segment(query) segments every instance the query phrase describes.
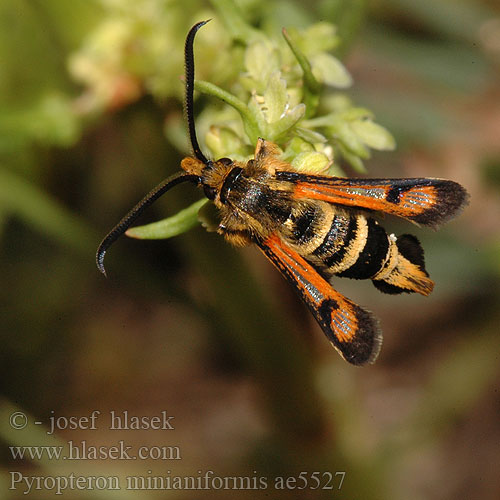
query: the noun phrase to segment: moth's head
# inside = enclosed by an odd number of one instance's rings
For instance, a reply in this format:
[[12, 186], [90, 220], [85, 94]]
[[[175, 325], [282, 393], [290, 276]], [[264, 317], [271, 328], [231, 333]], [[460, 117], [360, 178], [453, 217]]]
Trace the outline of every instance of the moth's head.
[[197, 176], [199, 178], [199, 182], [203, 188], [206, 196], [211, 200], [214, 200], [222, 188], [225, 178], [236, 164], [230, 158], [222, 158], [216, 161], [209, 160], [205, 162], [196, 158], [188, 157], [182, 160], [181, 165], [182, 169], [188, 174]]

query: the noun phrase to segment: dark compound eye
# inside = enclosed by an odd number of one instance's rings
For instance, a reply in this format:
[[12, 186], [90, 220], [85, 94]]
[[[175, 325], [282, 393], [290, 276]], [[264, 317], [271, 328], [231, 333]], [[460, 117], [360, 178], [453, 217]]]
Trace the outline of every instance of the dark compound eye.
[[233, 160], [232, 160], [229, 158], [222, 158], [218, 160], [217, 163], [221, 163], [226, 166], [229, 166], [233, 164]]
[[206, 197], [210, 200], [214, 200], [216, 196], [217, 192], [215, 188], [212, 187], [207, 185], [203, 185], [203, 189]]

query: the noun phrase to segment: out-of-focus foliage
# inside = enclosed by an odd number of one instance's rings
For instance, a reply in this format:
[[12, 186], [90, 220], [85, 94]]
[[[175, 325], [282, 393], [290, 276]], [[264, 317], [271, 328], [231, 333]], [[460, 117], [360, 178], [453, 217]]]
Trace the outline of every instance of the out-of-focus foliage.
[[[0, 476], [6, 498], [21, 498], [21, 489], [9, 491], [11, 470], [22, 470], [26, 475], [101, 474], [166, 474], [192, 475], [207, 468], [222, 476], [297, 476], [302, 471], [347, 471], [339, 498], [498, 498], [499, 390], [498, 347], [500, 261], [499, 128], [500, 8], [488, 0], [321, 0], [306, 2], [248, 0], [203, 2], [196, 0], [23, 0], [0, 3], [0, 228], [1, 241], [0, 352], [2, 462]], [[387, 229], [418, 234], [426, 250], [427, 266], [437, 286], [431, 298], [381, 296], [364, 283], [336, 280], [339, 289], [380, 316], [386, 339], [377, 365], [361, 370], [342, 364], [290, 291], [256, 254], [229, 249], [215, 234], [195, 229], [165, 242], [123, 241], [112, 250], [109, 281], [102, 280], [92, 261], [99, 239], [138, 198], [174, 170], [189, 149], [182, 116], [184, 38], [191, 24], [210, 17], [213, 21], [198, 33], [195, 50], [198, 83], [197, 124], [204, 151], [243, 160], [252, 154], [256, 133], [277, 139], [286, 159], [298, 168], [329, 164], [353, 176], [371, 151], [392, 147], [392, 132], [400, 150], [376, 153], [364, 165], [372, 176], [447, 176], [467, 186], [472, 202], [461, 217], [434, 234], [386, 219]], [[110, 431], [103, 420], [98, 431], [56, 431], [58, 442], [86, 439], [97, 446], [122, 439], [133, 444], [179, 444], [183, 460], [166, 464], [153, 461], [13, 461], [6, 445], [50, 444], [39, 426], [13, 431], [6, 418], [15, 411], [23, 411], [46, 424], [50, 415], [87, 415], [96, 408], [151, 416], [167, 408], [176, 418], [176, 429], [166, 438], [162, 433]], [[182, 213], [198, 196], [187, 187], [172, 191], [149, 217], [177, 214], [177, 224], [193, 220], [193, 213]], [[209, 491], [206, 498], [297, 498], [298, 490], [268, 491]], [[258, 126], [252, 131], [234, 108], [219, 101], [225, 91], [242, 102]], [[110, 498], [110, 491], [65, 491], [66, 498]], [[122, 492], [117, 497], [153, 498], [152, 491]], [[332, 491], [307, 491], [308, 498], [331, 498]], [[36, 491], [31, 498], [46, 498], [46, 492]], [[163, 497], [183, 496], [167, 490]]]
[[[292, 169], [318, 174], [325, 173], [343, 175], [339, 160], [343, 158], [356, 170], [364, 171], [363, 160], [370, 157], [370, 148], [378, 150], [393, 150], [396, 143], [388, 131], [373, 121], [375, 115], [367, 109], [353, 106], [350, 100], [336, 89], [350, 87], [353, 81], [342, 63], [329, 52], [339, 45], [335, 25], [322, 21], [301, 30], [294, 28], [282, 31], [283, 38], [255, 29], [245, 21], [235, 3], [214, 1], [218, 16], [226, 23], [222, 28], [213, 22], [212, 28], [216, 35], [203, 42], [217, 46], [218, 53], [225, 54], [232, 72], [225, 83], [231, 89], [232, 93], [208, 81], [197, 81], [194, 88], [227, 104], [221, 110], [220, 103], [209, 104], [202, 113], [200, 131], [213, 158], [229, 157], [244, 162], [251, 158], [259, 136], [271, 141], [282, 147], [284, 160], [290, 163]], [[166, 238], [179, 232], [178, 217], [135, 230], [135, 235], [147, 233], [149, 238]], [[186, 229], [193, 227], [196, 216], [193, 209], [192, 219], [184, 217]], [[230, 40], [221, 40], [218, 34], [225, 30], [232, 35]], [[177, 230], [170, 230], [170, 225], [174, 225]]]
[[[208, 33], [197, 43], [195, 62], [215, 59], [216, 63], [199, 69], [209, 81], [196, 81], [196, 89], [226, 103], [225, 107], [216, 102], [207, 105], [199, 118], [199, 135], [204, 138], [202, 145], [214, 158], [229, 157], [236, 161], [246, 161], [252, 157], [258, 137], [263, 137], [279, 145], [284, 151], [284, 158], [295, 170], [343, 175], [339, 159], [344, 158], [355, 170], [364, 171], [363, 160], [370, 158], [370, 149], [391, 150], [396, 145], [388, 130], [373, 122], [374, 116], [369, 110], [354, 106], [345, 95], [336, 90], [351, 87], [351, 76], [339, 60], [330, 52], [341, 44], [334, 24], [322, 21], [300, 29], [292, 27], [281, 34], [270, 24], [267, 29], [257, 30], [246, 21], [238, 5], [230, 1], [213, 1], [215, 12], [206, 15], [215, 18], [211, 24], [201, 30]], [[87, 85], [86, 97], [79, 102], [90, 110], [120, 106], [139, 97], [142, 88], [157, 98], [178, 92], [175, 76], [181, 66], [183, 52], [175, 29], [184, 13], [174, 9], [172, 14], [163, 2], [141, 2], [127, 6], [115, 2], [109, 5], [111, 15], [93, 32], [84, 48], [71, 59], [70, 69], [73, 75]], [[149, 238], [165, 238], [178, 233], [169, 229], [171, 223], [179, 228], [177, 218], [145, 229]], [[169, 65], [157, 65], [171, 53], [177, 54], [180, 59], [169, 60]], [[184, 218], [187, 228], [192, 228], [196, 219], [194, 214], [191, 219]], [[166, 128], [167, 133], [174, 141], [178, 134], [174, 129]]]

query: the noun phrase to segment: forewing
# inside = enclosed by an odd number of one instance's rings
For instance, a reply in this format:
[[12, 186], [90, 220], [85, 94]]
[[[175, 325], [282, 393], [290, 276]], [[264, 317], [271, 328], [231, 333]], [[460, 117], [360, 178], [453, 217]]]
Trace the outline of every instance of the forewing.
[[282, 242], [278, 236], [274, 235], [261, 242], [256, 242], [262, 251], [296, 289], [313, 314], [329, 340], [345, 360], [356, 365], [361, 365], [374, 362], [379, 352], [382, 340], [382, 336], [375, 317], [333, 289], [329, 283], [306, 261], [298, 254]]
[[319, 199], [330, 203], [352, 207], [379, 211], [405, 218], [422, 225], [436, 227], [457, 215], [467, 202], [468, 196], [466, 191], [460, 184], [448, 180], [428, 178], [388, 179], [356, 179], [311, 175], [292, 172], [277, 172], [275, 177], [279, 180], [292, 182], [294, 186], [293, 194], [295, 198]]

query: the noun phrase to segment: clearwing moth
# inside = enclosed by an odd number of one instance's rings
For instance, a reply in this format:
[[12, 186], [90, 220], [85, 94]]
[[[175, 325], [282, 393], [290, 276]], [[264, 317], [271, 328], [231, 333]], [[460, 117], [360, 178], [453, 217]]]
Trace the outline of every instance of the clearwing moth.
[[193, 44], [196, 33], [208, 20], [193, 25], [187, 36], [185, 46], [185, 106], [189, 135], [194, 155], [181, 161], [182, 171], [166, 179], [143, 198], [104, 238], [97, 251], [96, 260], [99, 270], [105, 274], [104, 256], [111, 244], [127, 230], [144, 209], [177, 184], [188, 181], [197, 184], [218, 209], [220, 218], [218, 232], [236, 246], [256, 244], [296, 290], [313, 315], [331, 343], [345, 360], [355, 365], [373, 363], [381, 348], [382, 334], [375, 316], [335, 290], [328, 281], [334, 276], [371, 280], [378, 289], [388, 294], [411, 293], [430, 294], [434, 285], [425, 268], [423, 250], [417, 238], [408, 234], [397, 237], [388, 234], [373, 216], [377, 212], [391, 214], [421, 225], [435, 228], [457, 215], [467, 202], [467, 191], [456, 182], [436, 178], [358, 179], [315, 175], [295, 172], [289, 164], [281, 160], [278, 147], [262, 138], [257, 141], [254, 158], [244, 164], [224, 157], [215, 161], [206, 157], [201, 150], [196, 135], [193, 110], [194, 70]]

